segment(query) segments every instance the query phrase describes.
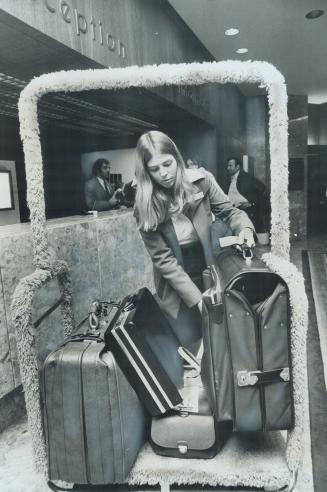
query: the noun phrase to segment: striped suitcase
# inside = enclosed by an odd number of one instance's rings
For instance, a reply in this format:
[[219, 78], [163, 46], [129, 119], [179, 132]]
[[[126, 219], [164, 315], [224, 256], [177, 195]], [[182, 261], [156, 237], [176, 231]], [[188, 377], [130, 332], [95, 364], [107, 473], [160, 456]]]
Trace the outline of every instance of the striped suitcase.
[[146, 408], [152, 416], [160, 415], [182, 403], [182, 398], [178, 390], [183, 384], [183, 361], [178, 352], [179, 342], [168, 322], [148, 288], [143, 288], [137, 294], [126, 297], [121, 304], [111, 322], [105, 336], [106, 344], [114, 353], [120, 366]]

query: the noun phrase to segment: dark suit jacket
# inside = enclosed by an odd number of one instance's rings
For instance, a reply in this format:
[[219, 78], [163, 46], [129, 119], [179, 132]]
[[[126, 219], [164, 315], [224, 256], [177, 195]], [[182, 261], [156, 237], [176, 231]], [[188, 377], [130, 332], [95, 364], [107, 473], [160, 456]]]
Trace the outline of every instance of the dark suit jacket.
[[114, 187], [111, 185], [109, 185], [109, 190], [110, 194], [108, 198], [105, 190], [99, 182], [97, 178], [94, 177], [87, 181], [86, 181], [84, 190], [85, 194], [85, 199], [86, 205], [88, 210], [95, 210], [99, 211], [110, 210], [115, 206], [109, 203], [109, 199], [113, 196], [114, 192]]
[[[156, 230], [147, 232], [140, 230], [142, 238], [152, 260], [154, 269], [154, 280], [160, 304], [163, 311], [177, 319], [181, 298], [189, 308], [195, 305], [202, 299], [202, 294], [184, 270], [182, 254], [172, 222], [170, 218], [168, 221], [159, 225]], [[207, 265], [213, 264], [215, 261], [212, 249], [211, 233], [212, 213], [219, 219], [227, 223], [236, 235], [245, 227], [254, 228], [247, 214], [234, 207], [215, 180], [211, 174], [202, 169], [191, 169], [186, 171], [190, 180], [194, 184], [198, 191], [195, 196], [195, 200], [190, 209], [185, 213], [192, 222], [203, 248], [205, 260]]]
[[247, 173], [242, 170], [240, 170], [237, 180], [237, 188], [240, 194], [242, 195], [254, 206], [260, 205], [264, 197], [265, 193], [265, 187], [263, 183], [248, 173]]
[[[269, 207], [269, 203], [264, 184], [259, 180], [248, 173], [240, 170], [237, 180], [237, 188], [240, 194], [246, 198], [251, 205], [251, 209], [246, 209], [248, 214], [253, 221], [257, 232], [262, 232], [266, 225], [268, 219]], [[228, 193], [230, 184], [230, 180], [225, 188], [225, 192]]]

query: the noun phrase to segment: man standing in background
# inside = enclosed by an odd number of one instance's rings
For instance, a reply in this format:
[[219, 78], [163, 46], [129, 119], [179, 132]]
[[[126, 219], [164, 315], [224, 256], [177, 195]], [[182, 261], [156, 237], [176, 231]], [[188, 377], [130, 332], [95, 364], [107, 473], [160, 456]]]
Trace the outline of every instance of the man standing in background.
[[240, 159], [232, 157], [227, 162], [227, 171], [230, 176], [230, 181], [229, 185], [225, 191], [228, 195], [229, 199], [233, 202], [235, 206], [245, 211], [254, 224], [255, 228], [257, 232], [263, 232], [266, 227], [267, 207], [267, 199], [264, 184], [260, 181], [242, 169], [242, 165]]
[[99, 158], [93, 163], [92, 172], [93, 177], [86, 182], [84, 191], [85, 193], [85, 202], [89, 211], [103, 211], [115, 208], [119, 205], [119, 197], [121, 193], [121, 189], [115, 190], [115, 187], [109, 182], [110, 174], [110, 163], [107, 159]]

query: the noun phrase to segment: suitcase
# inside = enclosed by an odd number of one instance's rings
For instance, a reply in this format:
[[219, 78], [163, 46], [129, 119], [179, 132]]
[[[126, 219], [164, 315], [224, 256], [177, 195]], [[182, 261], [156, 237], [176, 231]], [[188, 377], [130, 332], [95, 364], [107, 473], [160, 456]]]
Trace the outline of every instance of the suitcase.
[[[155, 453], [162, 456], [191, 459], [196, 458], [208, 459], [214, 457], [217, 453], [221, 444], [221, 439], [217, 440], [216, 424], [210, 404], [201, 380], [200, 371], [197, 371], [191, 360], [191, 365], [185, 370], [184, 381], [184, 385], [180, 392], [184, 402], [178, 411], [172, 411], [167, 414], [152, 419], [150, 434], [150, 443]], [[193, 354], [186, 353], [192, 358]]]
[[246, 260], [231, 247], [217, 255], [217, 267], [211, 266], [205, 276], [210, 275], [212, 286], [203, 295], [203, 327], [204, 353], [202, 361], [202, 374], [218, 422], [232, 422], [234, 431], [265, 431], [290, 429], [293, 425], [292, 379], [290, 363], [290, 330], [289, 295], [287, 286], [277, 274], [271, 272], [263, 262], [256, 258]]
[[[44, 423], [48, 453], [49, 475], [50, 480], [60, 480], [80, 484], [106, 484], [125, 481], [139, 451], [145, 441], [148, 428], [148, 417], [135, 392], [120, 369], [112, 352], [106, 350], [103, 340], [103, 331], [107, 326], [107, 321], [101, 317], [99, 325], [95, 307], [90, 315], [90, 323], [86, 320], [66, 342], [46, 358], [41, 373], [41, 383]], [[107, 304], [105, 310], [109, 313], [113, 308]]]
[[160, 415], [182, 403], [182, 399], [177, 388], [183, 386], [183, 361], [178, 352], [180, 343], [153, 296], [147, 288], [143, 288], [134, 295], [127, 296], [122, 302], [110, 323], [105, 335], [106, 344], [114, 353], [120, 366], [144, 405], [152, 416]]

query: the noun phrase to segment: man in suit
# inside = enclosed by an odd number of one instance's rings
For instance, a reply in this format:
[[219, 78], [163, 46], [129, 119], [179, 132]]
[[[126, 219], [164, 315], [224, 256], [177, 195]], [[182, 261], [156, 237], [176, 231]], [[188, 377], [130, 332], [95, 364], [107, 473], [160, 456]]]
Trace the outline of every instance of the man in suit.
[[231, 156], [227, 163], [227, 171], [230, 176], [230, 181], [228, 187], [224, 190], [233, 204], [240, 209], [245, 211], [254, 224], [255, 228], [257, 232], [263, 232], [265, 228], [265, 222], [268, 203], [264, 184], [260, 181], [243, 170], [240, 159]]
[[119, 197], [121, 194], [121, 189], [115, 190], [115, 187], [109, 182], [110, 172], [110, 163], [107, 159], [99, 158], [94, 163], [92, 169], [92, 175], [94, 176], [85, 183], [85, 200], [88, 210], [103, 211], [112, 209], [119, 205]]

